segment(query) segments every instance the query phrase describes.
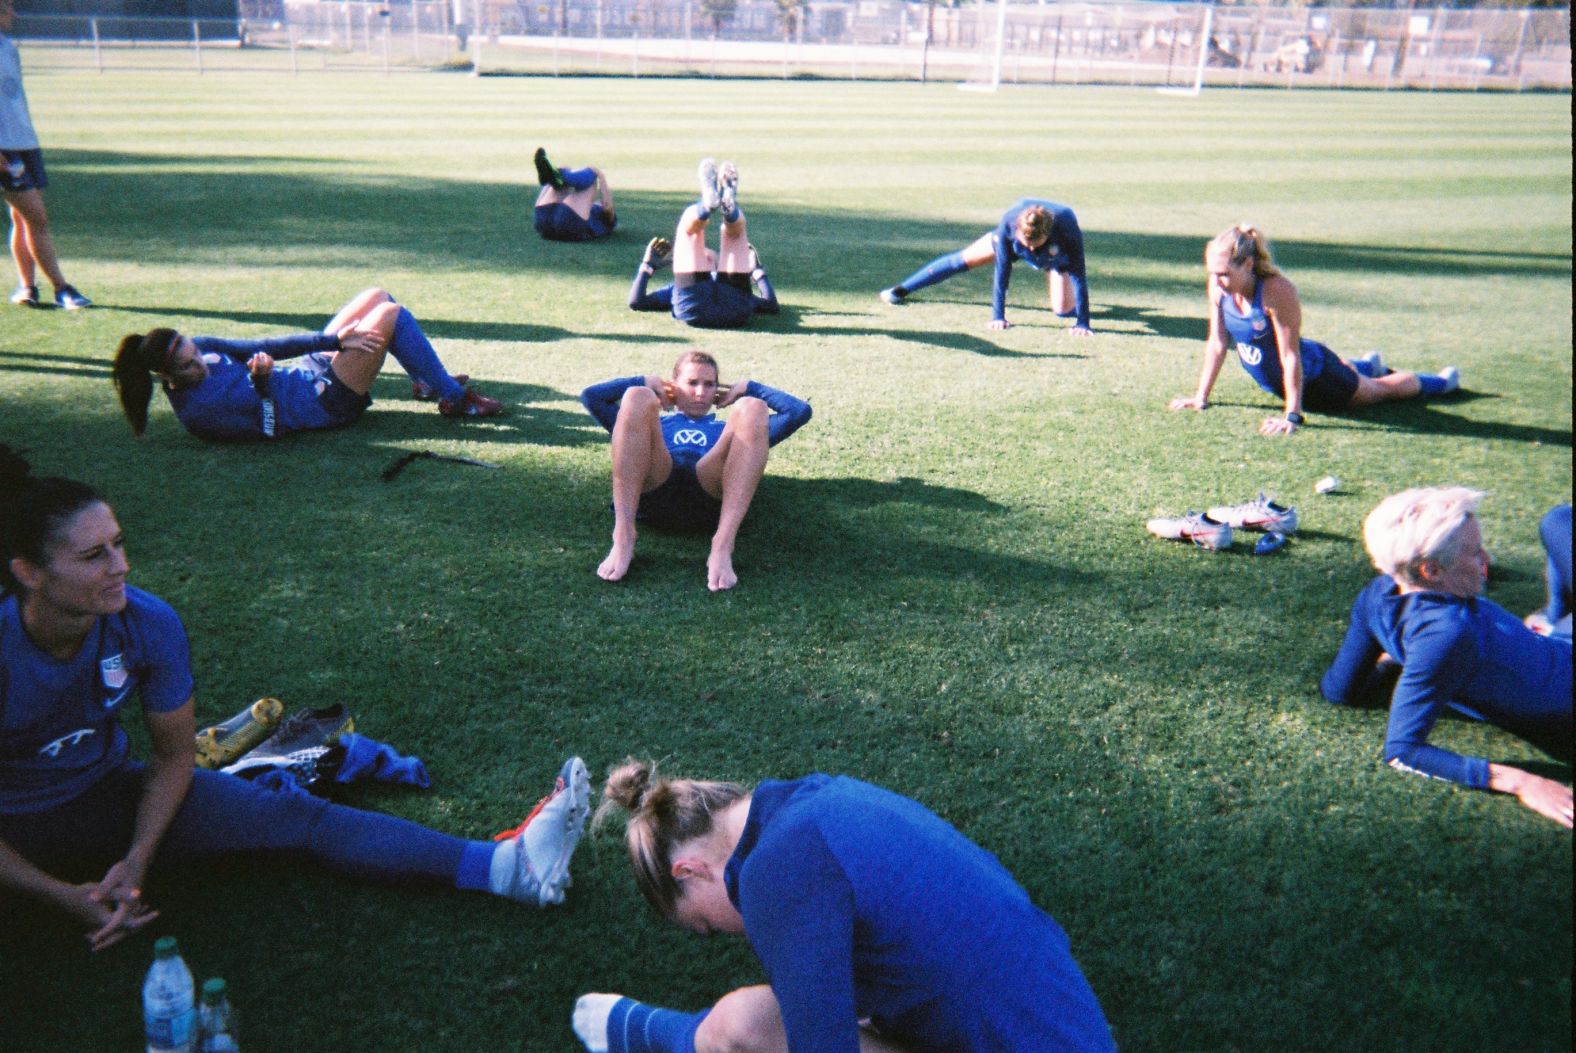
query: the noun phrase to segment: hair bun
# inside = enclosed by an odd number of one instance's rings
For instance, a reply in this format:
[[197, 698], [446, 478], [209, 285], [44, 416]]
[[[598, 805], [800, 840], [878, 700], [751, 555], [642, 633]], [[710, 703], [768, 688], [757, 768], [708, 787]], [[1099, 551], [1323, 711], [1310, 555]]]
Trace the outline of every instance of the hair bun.
[[604, 798], [627, 811], [634, 812], [639, 811], [655, 784], [655, 766], [649, 762], [638, 761], [631, 757], [610, 773], [604, 789]]

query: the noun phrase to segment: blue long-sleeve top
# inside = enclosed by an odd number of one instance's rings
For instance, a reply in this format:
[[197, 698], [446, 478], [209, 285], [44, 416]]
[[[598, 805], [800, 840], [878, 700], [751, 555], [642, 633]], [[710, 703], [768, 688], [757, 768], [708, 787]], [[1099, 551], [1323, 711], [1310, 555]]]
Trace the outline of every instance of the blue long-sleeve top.
[[1498, 605], [1482, 597], [1465, 598], [1438, 592], [1400, 593], [1394, 579], [1381, 575], [1364, 588], [1353, 605], [1350, 628], [1334, 661], [1321, 680], [1321, 692], [1332, 704], [1356, 703], [1373, 683], [1373, 671], [1381, 653], [1389, 653], [1402, 667], [1391, 701], [1383, 759], [1392, 766], [1481, 789], [1488, 788], [1488, 760], [1463, 756], [1427, 743], [1430, 731], [1446, 709], [1497, 725], [1553, 753], [1569, 756], [1572, 746], [1572, 648], [1569, 641], [1538, 636]]
[[[208, 369], [208, 376], [195, 387], [165, 391], [177, 418], [188, 431], [204, 439], [249, 440], [264, 438], [262, 397], [254, 384], [246, 364], [253, 355], [265, 352], [277, 361], [339, 348], [337, 334], [317, 332], [267, 338], [239, 340], [205, 336], [191, 338]], [[279, 389], [274, 399], [278, 413], [276, 435], [296, 430], [300, 423], [291, 414], [303, 392], [296, 392], [291, 378], [276, 370], [269, 378], [269, 385]]]
[[762, 783], [754, 792], [742, 836], [723, 873], [728, 894], [744, 920], [746, 937], [762, 963], [782, 1012], [790, 1053], [858, 1053], [858, 1020], [869, 1017], [883, 1036], [908, 1048], [949, 1053], [1000, 1051], [1107, 1051], [1115, 1049], [1102, 1010], [1072, 956], [1064, 932], [990, 854], [917, 802], [855, 779], [815, 774], [795, 781]]
[[[993, 318], [998, 321], [1005, 320], [1005, 301], [1014, 259], [1021, 259], [1040, 271], [1054, 270], [1070, 277], [1076, 300], [1076, 325], [1087, 328], [1089, 324], [1089, 304], [1083, 236], [1073, 211], [1065, 206], [1041, 199], [1025, 198], [1015, 203], [1002, 217], [992, 237], [995, 253], [995, 281], [992, 304]], [[1022, 212], [1032, 206], [1044, 207], [1051, 214], [1052, 222], [1047, 241], [1037, 249], [1031, 250], [1016, 239], [1017, 222]]]
[[[662, 414], [661, 422], [665, 443], [676, 465], [691, 466], [714, 446], [726, 424], [711, 413], [698, 418], [679, 413]], [[771, 412], [768, 418], [768, 443], [774, 446], [787, 438], [811, 419], [812, 409], [808, 403], [782, 391], [752, 380], [746, 386], [745, 395], [761, 399]], [[620, 404], [625, 391], [645, 384], [645, 376], [617, 378], [588, 387], [581, 392], [581, 404], [611, 433], [616, 423]]]

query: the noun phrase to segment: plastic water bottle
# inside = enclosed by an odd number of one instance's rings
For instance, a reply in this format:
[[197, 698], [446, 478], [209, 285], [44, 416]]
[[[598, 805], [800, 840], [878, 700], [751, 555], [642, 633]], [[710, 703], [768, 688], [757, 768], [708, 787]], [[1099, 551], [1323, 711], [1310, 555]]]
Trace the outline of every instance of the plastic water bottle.
[[193, 977], [186, 964], [179, 955], [176, 940], [172, 937], [163, 937], [155, 942], [155, 959], [147, 975], [142, 994], [147, 1053], [191, 1053], [193, 1048], [195, 1014]]
[[203, 985], [198, 1017], [198, 1053], [239, 1053], [239, 1049], [235, 1017], [228, 1000], [226, 982], [218, 977], [206, 981]]

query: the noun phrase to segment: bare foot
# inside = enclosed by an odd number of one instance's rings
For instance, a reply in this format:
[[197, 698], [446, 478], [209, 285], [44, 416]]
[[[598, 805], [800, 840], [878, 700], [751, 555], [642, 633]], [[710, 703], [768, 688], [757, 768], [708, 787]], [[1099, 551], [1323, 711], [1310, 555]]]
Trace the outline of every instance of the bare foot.
[[708, 559], [708, 588], [712, 591], [720, 591], [730, 589], [736, 585], [738, 580], [733, 568], [731, 560], [731, 553], [721, 553], [713, 552]]
[[615, 535], [613, 544], [608, 554], [597, 568], [597, 575], [606, 581], [619, 581], [626, 575], [632, 561], [635, 547], [635, 536], [632, 532], [626, 539]]

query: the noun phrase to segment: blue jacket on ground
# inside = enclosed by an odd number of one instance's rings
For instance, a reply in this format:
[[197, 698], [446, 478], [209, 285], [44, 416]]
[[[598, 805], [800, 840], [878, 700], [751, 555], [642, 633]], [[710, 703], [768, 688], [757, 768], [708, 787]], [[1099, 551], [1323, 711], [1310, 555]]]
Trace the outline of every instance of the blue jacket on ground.
[[1115, 1048], [1100, 1006], [1069, 951], [1065, 933], [992, 856], [914, 800], [850, 778], [815, 774], [792, 782], [763, 782], [754, 792], [744, 831], [723, 875], [730, 898], [743, 917], [747, 938], [765, 969], [781, 1011], [791, 1053], [858, 1053], [858, 1020], [868, 1017], [883, 1036], [917, 1053], [998, 1053], [1002, 1051], [1109, 1051]]
[[1374, 683], [1375, 664], [1381, 653], [1389, 653], [1402, 667], [1391, 701], [1383, 759], [1394, 767], [1483, 789], [1489, 785], [1488, 761], [1484, 758], [1466, 757], [1428, 744], [1427, 737], [1446, 708], [1503, 728], [1559, 758], [1572, 756], [1572, 647], [1570, 641], [1538, 636], [1498, 605], [1482, 597], [1465, 598], [1438, 592], [1400, 593], [1394, 579], [1380, 575], [1364, 588], [1353, 605], [1350, 627], [1338, 654], [1320, 682], [1322, 695], [1335, 705], [1357, 703]]

